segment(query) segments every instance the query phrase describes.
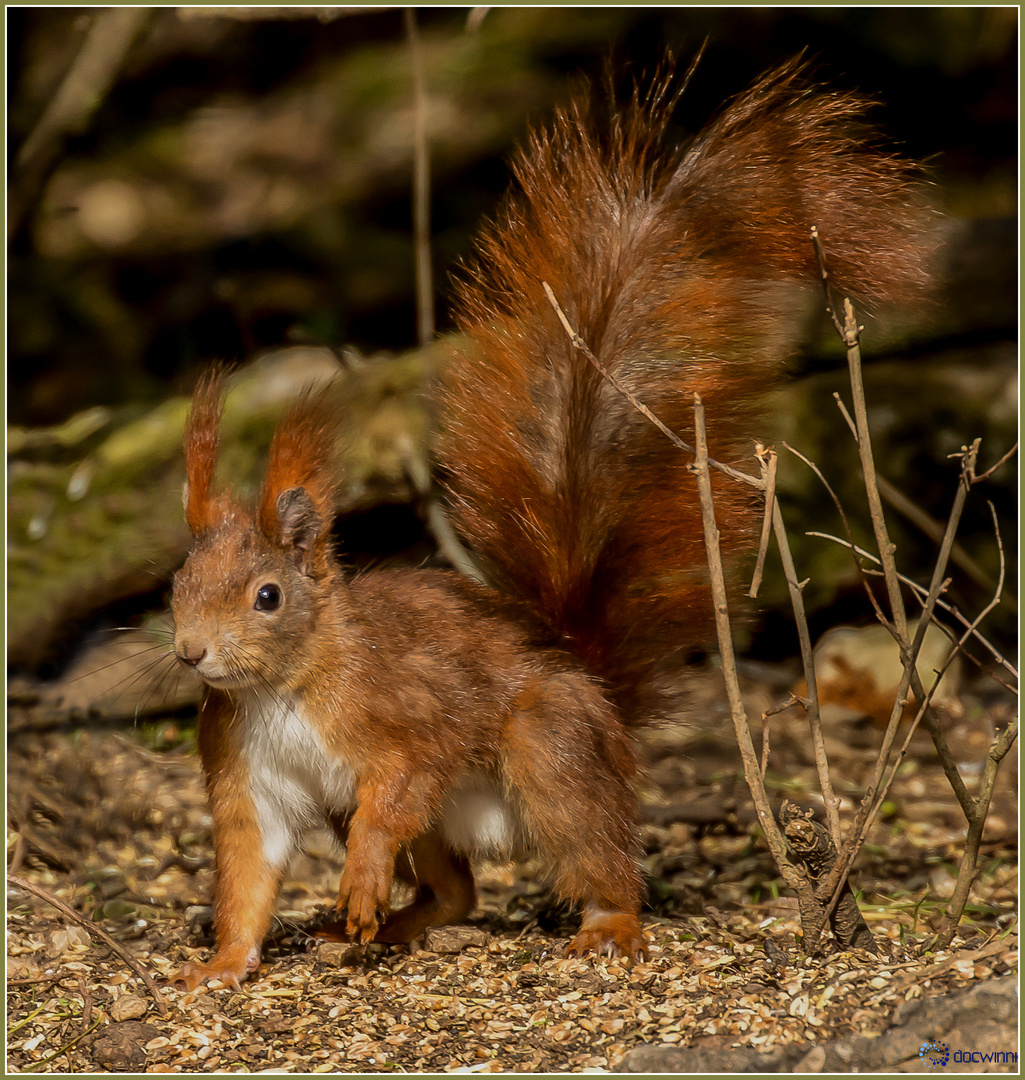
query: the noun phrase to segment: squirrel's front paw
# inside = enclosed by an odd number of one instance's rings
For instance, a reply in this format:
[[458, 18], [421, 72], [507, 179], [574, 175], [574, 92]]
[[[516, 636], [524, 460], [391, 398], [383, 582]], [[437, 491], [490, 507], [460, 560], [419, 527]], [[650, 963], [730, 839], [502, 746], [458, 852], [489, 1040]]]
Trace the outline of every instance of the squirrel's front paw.
[[389, 911], [390, 882], [381, 876], [370, 881], [348, 881], [344, 872], [335, 909], [339, 913], [346, 911], [346, 931], [350, 940], [364, 944], [373, 940], [380, 924]]
[[241, 983], [249, 973], [257, 968], [260, 962], [260, 948], [254, 947], [247, 950], [236, 949], [219, 952], [207, 964], [186, 962], [171, 979], [169, 984], [178, 989], [192, 991], [205, 982], [218, 982], [241, 991]]

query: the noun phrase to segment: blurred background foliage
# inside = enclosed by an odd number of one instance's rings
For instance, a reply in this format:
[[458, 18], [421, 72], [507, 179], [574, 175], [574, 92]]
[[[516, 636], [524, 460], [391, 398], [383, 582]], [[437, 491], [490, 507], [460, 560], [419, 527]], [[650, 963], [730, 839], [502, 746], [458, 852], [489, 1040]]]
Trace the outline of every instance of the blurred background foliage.
[[[360, 375], [417, 346], [410, 202], [414, 115], [410, 53], [401, 9], [94, 9], [8, 8], [8, 387], [11, 580], [23, 608], [43, 578], [76, 559], [95, 569], [95, 553], [66, 547], [85, 532], [110, 549], [110, 531], [68, 518], [67, 494], [117, 426], [152, 415], [212, 360], [239, 363], [288, 347], [333, 351], [363, 388], [370, 377], [374, 408], [418, 387], [418, 374]], [[768, 67], [805, 50], [825, 82], [864, 92], [880, 102], [875, 119], [903, 152], [924, 163], [943, 219], [939, 301], [928, 314], [886, 324], [865, 344], [885, 472], [933, 517], [943, 520], [958, 474], [946, 455], [981, 434], [983, 469], [1010, 447], [1017, 424], [1017, 9], [1008, 7], [468, 8], [418, 8], [428, 92], [432, 246], [440, 334], [451, 329], [445, 309], [449, 277], [507, 186], [509, 152], [583, 77], [600, 83], [609, 69], [619, 85], [654, 69], [667, 50], [686, 61], [704, 45], [706, 54], [676, 116], [682, 138]], [[790, 372], [808, 391], [789, 384], [771, 411], [784, 419], [778, 429], [819, 462], [842, 430], [824, 411], [843, 355], [820, 327]], [[174, 482], [175, 412], [161, 471], [145, 474], [159, 496], [142, 500], [151, 531], [158, 501], [175, 520], [166, 534], [137, 543], [134, 556], [161, 588], [184, 543]], [[116, 590], [88, 593], [80, 579], [65, 587], [44, 636], [30, 620], [21, 636], [52, 642], [55, 622], [81, 619], [99, 603], [144, 590], [135, 572]], [[416, 501], [426, 488], [414, 453], [354, 503]], [[848, 562], [825, 564], [809, 549], [820, 607], [859, 593]], [[787, 499], [810, 527], [840, 530], [821, 519], [822, 490], [788, 463]], [[987, 582], [997, 573], [992, 528], [985, 507], [965, 525], [964, 544]], [[1013, 464], [989, 486], [1013, 552], [1017, 489]], [[935, 548], [920, 529], [898, 527], [898, 541], [918, 566]], [[108, 489], [103, 520], [136, 516]], [[832, 472], [857, 480], [855, 459], [839, 450]], [[986, 593], [978, 577], [962, 596], [969, 609]], [[62, 514], [65, 540], [44, 552]], [[19, 657], [36, 666], [47, 650], [36, 646]]]

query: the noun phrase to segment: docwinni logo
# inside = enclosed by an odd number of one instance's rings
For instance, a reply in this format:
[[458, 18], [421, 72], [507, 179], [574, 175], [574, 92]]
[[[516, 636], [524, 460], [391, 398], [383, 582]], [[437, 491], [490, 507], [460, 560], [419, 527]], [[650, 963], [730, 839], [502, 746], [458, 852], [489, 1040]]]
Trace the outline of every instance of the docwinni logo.
[[989, 1052], [957, 1050], [951, 1055], [948, 1045], [940, 1042], [928, 1042], [923, 1044], [919, 1052], [920, 1057], [929, 1069], [936, 1069], [946, 1066], [952, 1060], [955, 1065], [974, 1064], [1018, 1064], [1018, 1052]]
[[952, 1059], [955, 1064], [977, 1064], [984, 1063], [1007, 1064], [1018, 1064], [1018, 1052], [995, 1052], [963, 1051], [959, 1050], [954, 1052]]
[[930, 1070], [946, 1066], [950, 1056], [949, 1048], [946, 1044], [939, 1042], [925, 1042], [919, 1051], [919, 1055]]

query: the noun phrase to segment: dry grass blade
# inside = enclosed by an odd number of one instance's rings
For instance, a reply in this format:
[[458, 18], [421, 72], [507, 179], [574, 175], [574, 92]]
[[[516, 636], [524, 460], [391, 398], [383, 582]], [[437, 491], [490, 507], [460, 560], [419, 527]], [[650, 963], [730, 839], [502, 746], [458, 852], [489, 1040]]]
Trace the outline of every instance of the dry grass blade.
[[59, 899], [37, 885], [19, 876], [8, 874], [8, 883], [26, 891], [53, 907], [95, 937], [119, 956], [138, 976], [146, 985], [156, 1003], [161, 1016], [167, 1016], [167, 1003], [153, 979], [139, 963], [113, 938], [94, 922], [72, 908]]

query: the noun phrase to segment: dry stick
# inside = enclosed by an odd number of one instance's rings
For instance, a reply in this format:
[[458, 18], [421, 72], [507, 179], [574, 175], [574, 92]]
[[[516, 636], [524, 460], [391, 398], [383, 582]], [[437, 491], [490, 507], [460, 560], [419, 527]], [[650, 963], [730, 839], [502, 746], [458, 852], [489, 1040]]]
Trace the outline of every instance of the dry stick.
[[[881, 495], [888, 504], [935, 543], [940, 543], [944, 532], [944, 526], [927, 514], [894, 485], [881, 476], [877, 476]], [[993, 579], [964, 548], [961, 544], [955, 543], [951, 552], [951, 562], [983, 589], [993, 590]], [[1005, 597], [1003, 601], [1016, 608], [1014, 601], [1009, 597]]]
[[[548, 299], [570, 339], [572, 346], [582, 353], [605, 379], [678, 448], [687, 453], [694, 454], [694, 449], [669, 428], [609, 370], [600, 362], [580, 335], [575, 331], [557, 300], [553, 291], [547, 282], [542, 281], [542, 286]], [[708, 457], [709, 466], [762, 492], [765, 486], [763, 481], [732, 467]]]
[[166, 1001], [151, 977], [139, 963], [119, 943], [96, 924], [51, 894], [27, 880], [15, 875], [8, 874], [7, 882], [36, 896], [85, 929], [118, 955], [139, 977], [145, 984], [156, 1002], [161, 1016], [166, 1016], [167, 1011]]
[[[816, 475], [831, 498], [839, 515], [849, 542], [848, 546], [852, 554], [852, 558], [858, 578], [862, 583], [869, 601], [875, 612], [877, 618], [880, 622], [885, 624], [885, 618], [874, 592], [868, 583], [866, 572], [859, 562], [856, 553], [860, 551], [854, 543], [852, 530], [844, 508], [838, 496], [817, 465], [790, 445], [785, 442], [783, 444], [786, 449], [809, 467]], [[814, 535], [809, 532], [805, 535]]]
[[[877, 474], [876, 478], [880, 492], [890, 504], [935, 541], [940, 542], [943, 530], [909, 500], [895, 487]], [[956, 544], [951, 555], [952, 560], [979, 583], [988, 588], [992, 588], [992, 582], [982, 569]], [[857, 426], [838, 393], [834, 393], [833, 398], [856, 440], [858, 436]], [[999, 467], [1016, 449], [1017, 444], [993, 468]]]
[[[938, 554], [929, 591], [911, 650], [911, 664], [906, 673], [917, 700], [925, 704], [927, 697], [918, 674], [916, 662], [922, 640], [927, 629], [927, 621], [931, 621], [936, 600], [945, 587], [942, 578], [971, 483], [980, 442], [978, 438], [964, 453], [961, 474], [945, 535]], [[924, 723], [931, 735], [946, 776], [966, 816], [969, 817], [973, 801], [966, 789], [955, 761], [947, 746], [945, 738], [931, 709], [923, 709]]]
[[772, 508], [773, 527], [793, 610], [808, 693], [807, 716], [817, 771], [831, 836], [838, 849], [842, 844], [837, 801], [830, 780], [828, 759], [825, 748], [817, 691], [817, 681], [814, 663], [814, 656], [803, 598], [803, 589], [806, 582], [799, 582], [781, 510], [777, 499]]
[[[999, 651], [988, 639], [978, 632], [977, 628], [972, 628], [969, 636], [973, 638], [987, 650], [994, 662], [1007, 670], [1016, 680], [1019, 676], [1018, 671]], [[878, 564], [879, 560], [875, 555], [847, 540], [828, 534], [816, 531], [808, 531], [804, 535], [815, 538], [820, 538], [850, 549], [858, 557], [869, 560]], [[952, 605], [938, 599], [936, 606], [949, 614], [967, 628], [974, 625]], [[923, 597], [927, 594], [926, 590], [911, 579], [899, 574], [900, 581], [912, 591], [920, 603], [924, 603]], [[1017, 695], [1017, 689], [1005, 683], [1000, 683], [1007, 689]], [[935, 624], [952, 636], [943, 624], [934, 619]]]
[[765, 448], [760, 444], [756, 444], [755, 454], [760, 467], [762, 480], [765, 486], [764, 511], [756, 562], [748, 595], [753, 598], [757, 597], [763, 575], [772, 525], [773, 507], [775, 500], [776, 479], [778, 460], [778, 454]]
[[1013, 456], [1017, 453], [1018, 447], [1017, 441], [996, 463], [984, 472], [975, 476], [972, 480], [973, 485], [981, 482], [987, 479]]
[[33, 129], [21, 147], [15, 160], [8, 209], [7, 236], [12, 237], [59, 160], [66, 136], [84, 131], [97, 108], [101, 105], [116, 77], [132, 44], [151, 17], [151, 11], [144, 7], [122, 7], [98, 11], [73, 63]]
[[[993, 598], [977, 615], [959, 639], [954, 641], [943, 662], [935, 673], [935, 677], [911, 724], [891, 773], [891, 781], [900, 763], [906, 755], [911, 739], [918, 724], [925, 716], [943, 677], [956, 656], [962, 653], [965, 644], [975, 629], [1000, 602], [1005, 576], [1005, 559], [998, 521], [992, 503], [988, 503], [993, 519], [1000, 560], [1000, 571]], [[970, 821], [982, 802], [981, 793], [972, 800], [963, 785], [959, 783], [959, 800], [967, 817]], [[1016, 721], [1009, 726], [1016, 731]], [[988, 811], [988, 798], [984, 804]], [[993, 745], [1000, 741], [995, 737]], [[1000, 757], [1006, 755], [1006, 748]]]
[[[873, 789], [871, 784], [866, 794], [866, 802], [874, 803], [861, 829], [854, 832], [857, 847], [849, 858], [853, 859], [864, 840], [867, 829], [891, 785], [912, 736], [922, 718], [926, 716], [926, 725], [931, 730], [948, 779], [967, 817], [971, 819], [973, 804], [965, 788], [952, 756], [946, 746], [945, 740], [931, 713], [931, 703], [942, 676], [942, 670], [927, 695], [923, 692], [916, 669], [910, 673], [912, 686], [921, 705], [886, 782], [875, 788], [874, 799], [869, 797]], [[946, 590], [946, 583], [937, 581], [945, 568], [946, 558], [952, 549], [954, 536], [972, 474], [973, 459], [965, 459], [957, 499], [943, 539], [931, 587], [927, 595], [923, 617], [916, 634], [916, 646], [924, 636], [926, 620], [936, 621], [928, 603], [936, 603], [940, 591]], [[838, 498], [815, 465], [797, 451], [787, 447], [813, 469], [822, 481], [837, 507], [847, 533], [852, 554], [857, 551], [846, 516]], [[981, 620], [998, 601], [1003, 587], [1003, 572], [1001, 572], [996, 595], [968, 629], [961, 642], [956, 644], [944, 666], [944, 670]], [[883, 620], [873, 593], [865, 581], [866, 591], [881, 620]], [[889, 756], [888, 750], [886, 755], [880, 753], [877, 766], [882, 765], [881, 776]], [[917, 647], [912, 649], [917, 659]], [[1000, 542], [998, 530], [998, 547]]]
[[[888, 622], [877, 605], [877, 616], [897, 639], [905, 668], [869, 784], [850, 833], [853, 840], [845, 842], [835, 865], [817, 889], [817, 895], [831, 907], [837, 903], [850, 866], [861, 847], [873, 814], [873, 801], [892, 748], [907, 699], [914, 659], [908, 660], [908, 641], [906, 617], [896, 571], [893, 546], [888, 537], [878, 489], [874, 482], [875, 466], [869, 433], [860, 358], [859, 329], [851, 302], [844, 299], [844, 321], [841, 331], [847, 353], [855, 415], [854, 427], [873, 526], [889, 598], [893, 623]], [[919, 629], [923, 631], [928, 622], [927, 617], [921, 621]], [[830, 304], [830, 315], [837, 321]]]
[[435, 329], [430, 241], [430, 170], [427, 131], [427, 100], [422, 47], [414, 8], [406, 7], [405, 22], [410, 51], [414, 88], [413, 224], [414, 228], [416, 295], [418, 334], [420, 345], [426, 345], [433, 339]]
[[[979, 445], [978, 439], [966, 453], [959, 484], [921, 618], [913, 641], [909, 641], [905, 614], [893, 554], [883, 518], [878, 490], [873, 490], [874, 469], [867, 425], [867, 414], [860, 375], [860, 351], [857, 345], [857, 328], [850, 302], [844, 301], [855, 412], [865, 481], [886, 585], [894, 616], [894, 626], [890, 628], [899, 645], [904, 669], [873, 773], [843, 851], [835, 866], [821, 887], [820, 897], [829, 896], [835, 904], [849, 867], [864, 843], [868, 830], [882, 803], [881, 781], [889, 760], [909, 691], [913, 686], [919, 701], [923, 702], [926, 696], [917, 673], [917, 660], [935, 605], [944, 586], [944, 575], [969, 485], [969, 480]], [[951, 756], [944, 770], [962, 807], [967, 793]], [[925, 710], [924, 715], [931, 716], [931, 710]]]
[[907, 632], [906, 616], [898, 579], [894, 555], [896, 548], [889, 538], [877, 483], [874, 457], [869, 433], [866, 402], [861, 364], [859, 335], [862, 328], [858, 326], [853, 306], [849, 299], [845, 299], [843, 336], [846, 348], [852, 391], [858, 447], [872, 524], [879, 552], [894, 625], [902, 644], [906, 646]]
[[[878, 605], [874, 604], [877, 616], [899, 642], [904, 671], [869, 785], [850, 834], [829, 874], [816, 887], [816, 897], [826, 902], [827, 913], [832, 911], [843, 892], [849, 867], [860, 850], [879, 805], [875, 798], [892, 749], [905, 705], [917, 657], [930, 618], [921, 619], [914, 646], [909, 643], [906, 618], [894, 558], [895, 548], [889, 540], [877, 484], [874, 460], [869, 433], [861, 366], [859, 337], [860, 331], [851, 301], [844, 299], [844, 319], [842, 327], [835, 314], [823, 255], [819, 246], [817, 230], [813, 228], [812, 239], [819, 257], [828, 311], [846, 346], [855, 415], [854, 422], [844, 409], [844, 414], [856, 437], [872, 522], [879, 550], [893, 621], [886, 620]], [[936, 580], [926, 607], [929, 613], [939, 592]]]
[[993, 792], [1000, 763], [1010, 750], [1017, 736], [1018, 720], [1016, 716], [993, 742], [988, 753], [984, 769], [980, 778], [975, 810], [970, 818], [965, 843], [966, 856], [972, 851], [975, 864], [972, 874], [960, 873], [944, 914], [944, 925], [937, 938], [937, 945], [941, 948], [946, 948], [952, 940], [967, 902], [971, 888], [978, 874], [977, 862], [987, 815]]
[[[945, 948], [950, 944], [957, 929], [973, 885], [979, 873], [979, 856], [985, 824], [994, 791], [999, 765], [1015, 741], [1018, 723], [1016, 716], [992, 742], [974, 800], [964, 791], [964, 798], [958, 797], [968, 821], [963, 857], [953, 891], [944, 913], [943, 924], [937, 939], [938, 947]], [[1005, 556], [996, 512], [992, 503], [987, 501], [993, 521], [1000, 562], [999, 578], [991, 601], [972, 622], [976, 626], [999, 604], [1005, 577]], [[933, 722], [930, 732], [945, 772], [956, 771], [956, 766], [939, 726]], [[930, 690], [931, 696], [953, 658], [962, 648], [971, 631], [971, 626], [947, 656]], [[931, 719], [925, 701], [920, 713]], [[966, 476], [972, 477], [970, 464], [966, 469]]]
[[764, 786], [771, 750], [771, 731], [770, 716], [768, 712], [763, 712], [762, 717], [761, 737], [760, 774], [761, 783]]
[[[421, 346], [427, 345], [435, 335], [435, 322], [432, 261], [430, 239], [430, 161], [427, 128], [428, 99], [421, 41], [415, 9], [408, 7], [403, 10], [410, 52], [414, 89], [414, 135], [412, 216], [414, 229], [416, 300], [418, 339]], [[438, 499], [430, 497], [430, 479], [426, 476], [413, 476], [414, 485], [426, 499], [428, 524], [443, 553], [453, 566], [467, 577], [483, 583], [485, 577], [459, 542]]]
[[[820, 932], [827, 915], [814, 900], [808, 881], [786, 858], [786, 845], [772, 815], [764, 788], [755, 781], [759, 775], [748, 723], [739, 692], [727, 613], [725, 640], [719, 625], [719, 609], [716, 605], [716, 616], [723, 670], [746, 777], [770, 849], [787, 884], [800, 895], [803, 910], [817, 909], [821, 915]], [[782, 521], [778, 500], [772, 499], [772, 518], [795, 610], [795, 618], [799, 631], [806, 678], [814, 706], [808, 709], [818, 770], [831, 831], [835, 837], [839, 837], [838, 811], [829, 776], [816, 699], [813, 695], [815, 684], [814, 664], [801, 592]], [[634, 395], [600, 362], [570, 323], [547, 282], [541, 282], [547, 297], [575, 348], [583, 353], [599, 372], [678, 448], [688, 453], [695, 452]], [[766, 483], [708, 457], [706, 445], [704, 455], [708, 467], [713, 467], [760, 490], [766, 490]], [[715, 580], [712, 559], [719, 560], [718, 542], [714, 548], [706, 544], [711, 574]], [[722, 580], [722, 567], [719, 561], [718, 574]], [[700, 400], [696, 395], [696, 418]], [[771, 824], [767, 825], [763, 817], [763, 810]], [[704, 499], [702, 495], [703, 518], [705, 513]], [[699, 412], [703, 423], [703, 406]], [[812, 927], [812, 938], [818, 937]], [[731, 691], [731, 681], [737, 697]]]
[[754, 749], [740, 688], [732, 642], [724, 575], [719, 546], [719, 531], [716, 524], [711, 484], [703, 403], [699, 394], [694, 394], [696, 452], [694, 463], [690, 466], [697, 480], [716, 627], [725, 685], [744, 771], [753, 799], [757, 816], [771, 851], [787, 884], [797, 892], [803, 901], [815, 906], [810, 883], [789, 861], [786, 854], [786, 843], [779, 829], [760, 778], [759, 761]]

